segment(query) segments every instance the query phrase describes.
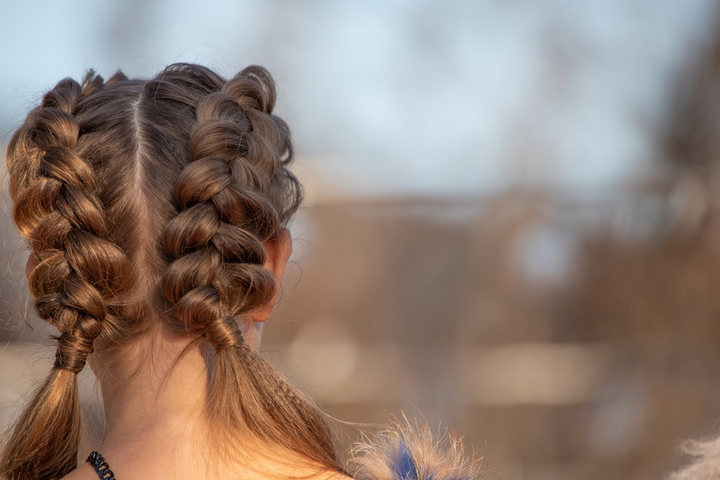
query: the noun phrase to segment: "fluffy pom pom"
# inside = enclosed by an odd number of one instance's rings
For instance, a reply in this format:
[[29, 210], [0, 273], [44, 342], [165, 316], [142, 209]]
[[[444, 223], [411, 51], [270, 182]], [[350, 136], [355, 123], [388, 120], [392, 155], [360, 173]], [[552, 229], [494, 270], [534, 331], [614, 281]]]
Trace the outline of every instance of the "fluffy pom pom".
[[426, 421], [410, 421], [404, 415], [402, 419], [392, 418], [388, 425], [372, 438], [365, 436], [354, 448], [351, 462], [357, 466], [356, 478], [360, 480], [479, 480], [484, 474], [484, 456], [467, 455], [460, 437], [446, 430], [434, 435]]

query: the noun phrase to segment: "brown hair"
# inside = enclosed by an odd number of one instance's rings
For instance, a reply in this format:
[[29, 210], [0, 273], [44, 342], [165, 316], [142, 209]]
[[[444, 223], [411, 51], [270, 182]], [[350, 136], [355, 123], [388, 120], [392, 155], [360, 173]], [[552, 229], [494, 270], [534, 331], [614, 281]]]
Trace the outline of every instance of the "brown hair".
[[61, 477], [77, 467], [81, 422], [76, 379], [92, 349], [120, 347], [148, 327], [149, 322], [160, 321], [176, 331], [207, 339], [216, 351], [217, 362], [209, 387], [207, 406], [210, 419], [222, 428], [227, 440], [243, 435], [294, 451], [321, 467], [342, 473], [325, 420], [315, 407], [299, 396], [243, 338], [233, 317], [256, 310], [271, 300], [277, 287], [275, 279], [263, 266], [265, 259], [264, 243], [279, 233], [299, 206], [303, 194], [297, 180], [287, 168], [294, 157], [287, 124], [272, 113], [276, 97], [274, 84], [266, 69], [250, 66], [227, 82], [206, 67], [176, 63], [150, 81], [130, 80], [119, 72], [106, 82], [91, 71], [81, 84], [66, 78], [50, 91], [11, 139], [7, 156], [14, 223], [28, 242], [37, 264], [28, 278], [37, 314], [60, 331], [54, 367], [18, 421], [0, 460], [0, 475], [8, 479]]

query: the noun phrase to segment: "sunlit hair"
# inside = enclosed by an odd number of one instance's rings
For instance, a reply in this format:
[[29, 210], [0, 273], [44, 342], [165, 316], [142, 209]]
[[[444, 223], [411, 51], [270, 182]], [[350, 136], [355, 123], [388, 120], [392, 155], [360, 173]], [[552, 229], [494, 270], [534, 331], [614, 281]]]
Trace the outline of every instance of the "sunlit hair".
[[287, 124], [272, 114], [276, 97], [274, 83], [266, 70], [253, 65], [227, 81], [205, 67], [176, 63], [149, 81], [128, 79], [120, 72], [105, 82], [91, 71], [81, 84], [66, 78], [47, 94], [10, 140], [7, 157], [14, 223], [25, 238], [37, 263], [28, 278], [36, 313], [59, 330], [56, 364], [17, 422], [0, 459], [0, 477], [11, 479], [60, 478], [76, 468], [82, 426], [76, 378], [94, 348], [120, 348], [157, 321], [190, 338], [204, 338], [215, 350], [217, 359], [208, 389], [207, 414], [225, 440], [244, 437], [286, 448], [328, 470], [342, 472], [323, 416], [287, 384], [266, 361], [244, 342], [234, 317], [260, 308], [271, 300], [277, 289], [275, 279], [263, 266], [265, 259], [264, 243], [278, 234], [297, 209], [302, 197], [300, 185], [287, 167], [294, 157]]

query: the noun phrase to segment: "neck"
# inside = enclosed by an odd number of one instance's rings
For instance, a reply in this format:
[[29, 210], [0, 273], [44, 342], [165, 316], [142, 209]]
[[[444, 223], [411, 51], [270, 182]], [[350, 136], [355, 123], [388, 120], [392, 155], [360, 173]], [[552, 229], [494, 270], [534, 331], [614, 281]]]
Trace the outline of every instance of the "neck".
[[[100, 450], [107, 459], [116, 465], [125, 459], [135, 459], [134, 464], [141, 464], [160, 454], [164, 464], [168, 459], [168, 452], [174, 452], [178, 458], [191, 461], [206, 452], [205, 441], [208, 429], [204, 410], [212, 354], [211, 349], [204, 340], [192, 342], [187, 337], [173, 336], [160, 332], [150, 331], [135, 340], [129, 348], [123, 350], [122, 357], [109, 362], [101, 362], [106, 367], [99, 369], [93, 364], [101, 385], [105, 415], [105, 429]], [[173, 459], [172, 464], [177, 465], [177, 459]]]
[[267, 445], [259, 445], [251, 439], [246, 439], [256, 463], [244, 465], [228, 465], [225, 460], [219, 463], [212, 441], [214, 437], [205, 409], [210, 373], [214, 366], [214, 352], [205, 340], [196, 341], [159, 330], [144, 333], [120, 352], [107, 353], [108, 358], [103, 358], [101, 353], [90, 363], [101, 385], [105, 415], [105, 429], [99, 450], [110, 465], [117, 478], [174, 478], [178, 479], [221, 478], [220, 472], [249, 479], [269, 478], [267, 474], [272, 471], [271, 477], [294, 476], [300, 471], [305, 475], [314, 475], [319, 469], [291, 452]]

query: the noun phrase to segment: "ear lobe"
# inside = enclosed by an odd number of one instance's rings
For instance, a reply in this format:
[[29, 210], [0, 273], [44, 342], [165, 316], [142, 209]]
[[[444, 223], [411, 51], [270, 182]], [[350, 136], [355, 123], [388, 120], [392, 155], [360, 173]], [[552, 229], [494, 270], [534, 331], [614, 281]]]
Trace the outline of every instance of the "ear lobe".
[[282, 282], [286, 265], [292, 253], [292, 239], [289, 230], [283, 227], [277, 235], [264, 243], [266, 254], [266, 260], [264, 267], [272, 273], [276, 280], [276, 289], [275, 294], [269, 303], [263, 309], [248, 315], [249, 319], [256, 322], [264, 322], [269, 318], [274, 308]]

